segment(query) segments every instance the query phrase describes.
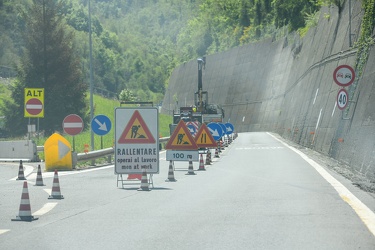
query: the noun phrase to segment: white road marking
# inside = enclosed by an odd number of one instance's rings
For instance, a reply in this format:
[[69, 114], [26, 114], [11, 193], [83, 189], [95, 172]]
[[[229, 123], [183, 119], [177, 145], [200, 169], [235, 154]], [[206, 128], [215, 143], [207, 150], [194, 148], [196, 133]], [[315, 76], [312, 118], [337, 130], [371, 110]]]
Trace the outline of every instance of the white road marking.
[[375, 236], [375, 216], [374, 212], [370, 209], [363, 203], [352, 193], [342, 184], [331, 175], [320, 165], [300, 151], [290, 146], [269, 133], [267, 133], [278, 141], [295, 152], [299, 155], [315, 169], [327, 182], [331, 184], [338, 193], [342, 199], [344, 201], [350, 205], [367, 227], [371, 233]]
[[[97, 171], [114, 167], [114, 165], [104, 166], [106, 167], [93, 168], [84, 170], [76, 171], [64, 171], [58, 172], [58, 175], [61, 176], [69, 175], [80, 174], [88, 172]], [[54, 177], [54, 173], [53, 171], [51, 172], [42, 172], [42, 178], [52, 178]], [[27, 175], [27, 180], [36, 180], [37, 174], [38, 173], [33, 173], [28, 176]], [[16, 177], [9, 180], [15, 180], [19, 177], [18, 176]], [[27, 172], [30, 173], [30, 171]], [[33, 171], [32, 169], [31, 172]], [[26, 175], [25, 176], [26, 178]]]
[[[34, 168], [32, 166], [26, 165], [23, 164], [24, 170], [24, 175], [27, 180], [27, 176], [31, 174], [33, 172]], [[17, 179], [18, 177], [18, 173], [17, 176], [9, 180], [13, 180], [12, 181]]]
[[32, 214], [34, 215], [32, 216], [40, 216], [45, 214], [53, 209], [57, 204], [57, 202], [51, 202], [44, 204], [44, 206], [40, 209]]
[[7, 229], [0, 229], [0, 235], [5, 233], [11, 230]]
[[51, 191], [53, 190], [49, 189], [43, 189], [46, 193], [47, 191], [47, 194], [51, 195]]

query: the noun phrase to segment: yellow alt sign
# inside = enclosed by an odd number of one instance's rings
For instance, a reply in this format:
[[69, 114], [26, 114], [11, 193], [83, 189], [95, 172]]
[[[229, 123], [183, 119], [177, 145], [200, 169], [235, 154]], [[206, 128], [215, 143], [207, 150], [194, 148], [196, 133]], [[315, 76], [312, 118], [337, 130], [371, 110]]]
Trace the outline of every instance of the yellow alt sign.
[[26, 88], [24, 89], [25, 93], [24, 98], [25, 102], [24, 109], [24, 117], [44, 117], [44, 89], [42, 88]]
[[60, 170], [72, 170], [72, 160], [71, 145], [64, 137], [57, 133], [54, 133], [47, 139], [44, 145], [45, 163], [45, 169], [48, 171], [54, 171], [55, 169]]

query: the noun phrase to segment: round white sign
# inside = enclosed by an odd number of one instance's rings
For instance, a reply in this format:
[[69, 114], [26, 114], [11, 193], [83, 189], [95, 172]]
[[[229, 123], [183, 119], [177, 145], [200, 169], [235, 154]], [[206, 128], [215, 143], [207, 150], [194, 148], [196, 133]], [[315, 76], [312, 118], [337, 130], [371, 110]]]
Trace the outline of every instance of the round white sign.
[[355, 77], [355, 72], [351, 66], [347, 65], [342, 65], [338, 67], [337, 67], [334, 72], [333, 74], [333, 78], [337, 85], [344, 87], [351, 85], [354, 81]]
[[337, 105], [340, 110], [344, 110], [346, 107], [347, 106], [349, 97], [348, 96], [348, 92], [344, 89], [340, 89], [337, 96]]

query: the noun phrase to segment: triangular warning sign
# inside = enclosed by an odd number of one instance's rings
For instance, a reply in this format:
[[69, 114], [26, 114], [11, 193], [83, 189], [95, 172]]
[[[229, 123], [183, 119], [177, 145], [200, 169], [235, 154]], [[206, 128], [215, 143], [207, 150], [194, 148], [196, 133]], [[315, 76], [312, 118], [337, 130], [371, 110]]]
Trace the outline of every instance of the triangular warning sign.
[[203, 123], [197, 133], [195, 137], [195, 141], [198, 147], [202, 147], [213, 148], [217, 147], [217, 144], [207, 127], [206, 124]]
[[156, 142], [153, 136], [149, 130], [148, 127], [144, 121], [138, 110], [135, 110], [126, 127], [125, 128], [118, 141], [119, 144], [123, 144], [127, 143], [132, 144], [142, 143], [151, 144]]
[[185, 123], [183, 120], [180, 120], [172, 135], [167, 143], [165, 148], [168, 150], [197, 150], [198, 146], [196, 145], [195, 141]]

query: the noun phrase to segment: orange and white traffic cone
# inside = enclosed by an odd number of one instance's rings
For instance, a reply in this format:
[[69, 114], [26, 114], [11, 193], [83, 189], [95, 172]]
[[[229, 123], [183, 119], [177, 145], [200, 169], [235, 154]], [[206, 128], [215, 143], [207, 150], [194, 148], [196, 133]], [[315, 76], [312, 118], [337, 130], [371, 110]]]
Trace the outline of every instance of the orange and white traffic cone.
[[206, 163], [204, 164], [208, 165], [211, 165], [211, 151], [212, 150], [208, 149], [206, 155]]
[[193, 162], [191, 161], [189, 161], [188, 173], [185, 175], [196, 175], [193, 168]]
[[167, 178], [166, 182], [175, 182], [177, 181], [174, 176], [173, 163], [173, 161], [170, 161], [168, 175], [168, 180]]
[[199, 169], [197, 170], [201, 171], [205, 171], [206, 170], [204, 165], [203, 156], [201, 153], [200, 156]]
[[214, 158], [220, 158], [219, 153], [219, 152], [218, 148], [215, 148], [215, 153]]
[[149, 188], [149, 184], [148, 182], [146, 169], [143, 169], [141, 181], [141, 185], [139, 189], [137, 190], [140, 191], [152, 191]]
[[42, 176], [41, 169], [40, 165], [38, 165], [37, 176], [35, 186], [45, 186], [43, 182], [43, 180]]
[[19, 209], [19, 215], [15, 217], [17, 218], [15, 219], [11, 219], [11, 221], [28, 221], [30, 222], [34, 220], [36, 220], [39, 218], [33, 218], [35, 217], [31, 215], [31, 208], [29, 198], [28, 188], [27, 181], [24, 181], [22, 194], [21, 197], [21, 201]]
[[64, 199], [63, 195], [61, 195], [60, 187], [59, 182], [58, 174], [57, 170], [55, 170], [54, 175], [52, 190], [51, 194], [48, 199]]
[[26, 180], [25, 176], [24, 175], [24, 171], [23, 167], [22, 160], [20, 160], [19, 170], [18, 174], [18, 178], [15, 180]]

